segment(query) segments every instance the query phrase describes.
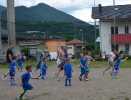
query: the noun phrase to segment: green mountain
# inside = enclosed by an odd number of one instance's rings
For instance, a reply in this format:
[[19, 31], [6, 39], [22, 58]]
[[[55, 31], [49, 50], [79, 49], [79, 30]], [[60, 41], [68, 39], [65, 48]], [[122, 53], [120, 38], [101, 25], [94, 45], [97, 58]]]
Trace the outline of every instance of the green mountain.
[[[28, 8], [24, 6], [21, 6], [15, 7], [16, 20], [24, 21], [28, 21], [33, 22], [33, 21], [37, 22], [35, 21], [41, 21], [43, 22], [48, 21], [46, 22], [50, 21], [65, 22], [84, 22], [66, 13], [56, 9], [50, 6], [43, 3], [40, 3], [40, 4]], [[4, 10], [2, 13], [2, 19], [5, 20], [7, 19], [7, 10]]]

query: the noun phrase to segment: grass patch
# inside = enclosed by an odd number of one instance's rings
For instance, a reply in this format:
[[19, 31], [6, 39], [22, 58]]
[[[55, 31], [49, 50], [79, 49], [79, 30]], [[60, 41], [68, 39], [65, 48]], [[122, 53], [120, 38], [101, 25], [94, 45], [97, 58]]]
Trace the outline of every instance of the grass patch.
[[[89, 67], [94, 68], [101, 68], [106, 67], [104, 68], [108, 67], [108, 62], [106, 61], [101, 61], [95, 62], [91, 61], [90, 65], [92, 65]], [[121, 62], [120, 67], [121, 68], [131, 68], [131, 63], [130, 65], [131, 61], [129, 60], [128, 60], [124, 62]], [[35, 61], [30, 61], [28, 62], [23, 62], [23, 67], [24, 67], [28, 64], [32, 64], [34, 68], [35, 66], [36, 68], [37, 62]], [[71, 61], [71, 63], [73, 66], [74, 67], [79, 67], [79, 60], [73, 60], [75, 61]], [[56, 62], [57, 61], [49, 61], [48, 64], [49, 67], [53, 65], [57, 65]], [[7, 64], [5, 62], [4, 64], [0, 64], [0, 68], [8, 68]], [[114, 62], [115, 64], [115, 61]]]

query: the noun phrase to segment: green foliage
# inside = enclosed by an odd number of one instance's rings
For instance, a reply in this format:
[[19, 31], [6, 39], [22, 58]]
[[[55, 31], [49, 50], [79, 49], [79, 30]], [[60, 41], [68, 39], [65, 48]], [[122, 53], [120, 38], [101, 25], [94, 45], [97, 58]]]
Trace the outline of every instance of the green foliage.
[[73, 40], [75, 37], [73, 36], [65, 36], [66, 42]]
[[29, 47], [25, 46], [26, 47], [23, 47], [21, 51], [26, 53], [25, 54], [27, 57], [29, 54]]
[[93, 43], [89, 43], [85, 45], [86, 50], [93, 51], [95, 49], [95, 45]]

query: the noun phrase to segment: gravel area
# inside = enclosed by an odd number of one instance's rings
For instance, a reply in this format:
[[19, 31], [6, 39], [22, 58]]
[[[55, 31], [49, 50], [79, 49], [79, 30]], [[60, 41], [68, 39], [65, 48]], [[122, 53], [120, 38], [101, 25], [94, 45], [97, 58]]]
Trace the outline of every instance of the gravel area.
[[[62, 81], [56, 81], [54, 77], [54, 72], [57, 71], [57, 67], [55, 65], [48, 68], [47, 74], [44, 81], [42, 80], [30, 80], [30, 82], [33, 86], [35, 88], [31, 91], [27, 91], [27, 92], [25, 95], [25, 99], [28, 100], [130, 100], [131, 98], [131, 69], [120, 69], [120, 73], [118, 75], [117, 79], [112, 79], [108, 70], [105, 74], [106, 75], [102, 75], [102, 72], [103, 68], [92, 68], [90, 73], [89, 76], [89, 81], [79, 81], [78, 77], [79, 77], [80, 72], [79, 68], [73, 68], [74, 72], [73, 71], [72, 86], [70, 87], [65, 87], [64, 84], [64, 76], [62, 71], [60, 74], [60, 80]], [[8, 76], [6, 81], [0, 80], [0, 100], [17, 100], [17, 99], [19, 96], [21, 87], [19, 85], [17, 86], [10, 86], [9, 83], [9, 76]], [[19, 84], [20, 77], [21, 75], [25, 70], [22, 72], [17, 72], [16, 75], [16, 82]], [[1, 75], [8, 71], [6, 70], [8, 69], [0, 69], [0, 71]], [[38, 75], [40, 71], [36, 71], [33, 75], [34, 77]]]

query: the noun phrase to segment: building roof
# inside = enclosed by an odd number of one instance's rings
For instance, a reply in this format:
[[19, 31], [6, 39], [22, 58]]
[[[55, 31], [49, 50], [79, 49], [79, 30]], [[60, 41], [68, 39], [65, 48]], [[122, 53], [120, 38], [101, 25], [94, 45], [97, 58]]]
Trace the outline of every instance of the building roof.
[[[92, 10], [92, 18], [95, 19], [103, 19], [101, 18], [108, 19], [113, 19], [114, 18], [114, 14], [113, 9], [114, 11], [114, 6], [100, 6], [103, 8], [97, 7], [93, 7]], [[131, 18], [131, 4], [127, 5], [116, 5], [115, 8], [115, 17], [118, 18]]]
[[77, 39], [74, 39], [68, 42], [66, 42], [67, 45], [74, 44], [84, 44], [88, 43]]
[[60, 40], [64, 40], [66, 39], [59, 36], [53, 35], [46, 35], [42, 38], [44, 38], [44, 40], [55, 40], [53, 39]]
[[33, 36], [32, 34], [29, 38], [29, 39], [34, 40], [43, 40], [43, 36], [42, 35], [38, 35], [34, 34]]

